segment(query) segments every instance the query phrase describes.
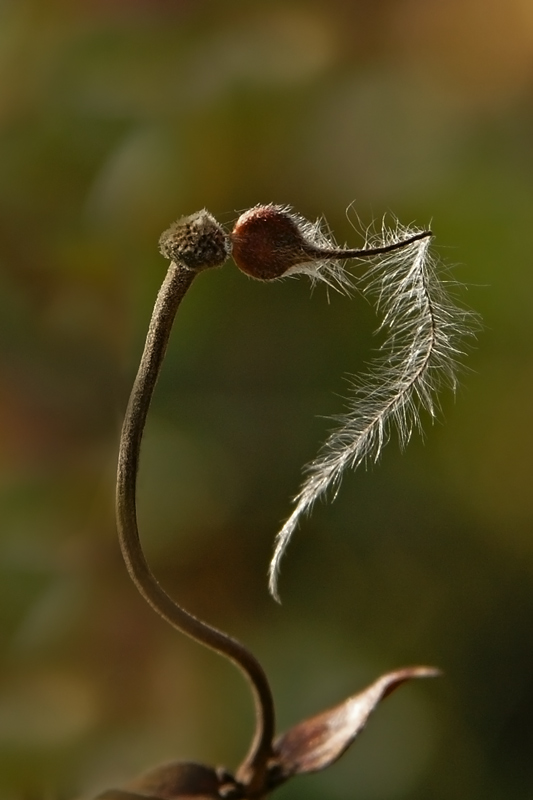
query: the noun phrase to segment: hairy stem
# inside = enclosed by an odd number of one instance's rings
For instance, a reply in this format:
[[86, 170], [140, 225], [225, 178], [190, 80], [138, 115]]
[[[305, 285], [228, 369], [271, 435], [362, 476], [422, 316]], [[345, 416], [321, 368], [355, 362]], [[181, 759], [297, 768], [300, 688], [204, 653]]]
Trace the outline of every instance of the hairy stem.
[[271, 751], [275, 725], [273, 699], [267, 678], [257, 659], [239, 642], [197, 618], [178, 605], [162, 588], [149, 568], [141, 546], [138, 529], [136, 507], [136, 485], [142, 436], [154, 388], [159, 374], [177, 309], [197, 273], [179, 263], [171, 262], [155, 304], [142, 357], [126, 411], [120, 442], [116, 490], [116, 510], [119, 539], [123, 557], [130, 576], [140, 593], [158, 614], [176, 629], [233, 661], [241, 670], [249, 681], [254, 698], [256, 714], [255, 733], [247, 756], [239, 770], [238, 779], [253, 791], [255, 784], [261, 785]]

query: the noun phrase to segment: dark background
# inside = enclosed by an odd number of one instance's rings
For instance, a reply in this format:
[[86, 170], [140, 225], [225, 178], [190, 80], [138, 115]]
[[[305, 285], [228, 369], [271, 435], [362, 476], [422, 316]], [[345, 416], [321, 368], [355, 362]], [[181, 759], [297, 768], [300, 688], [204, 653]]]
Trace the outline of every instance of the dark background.
[[275, 532], [291, 508], [304, 463], [314, 456], [330, 425], [323, 417], [341, 411], [346, 372], [358, 372], [373, 355], [375, 319], [366, 302], [310, 289], [304, 278], [264, 286], [241, 276], [232, 264], [197, 279], [180, 312], [147, 430], [140, 480], [140, 520], [150, 563], [165, 586], [189, 608], [248, 643], [265, 665], [277, 700], [280, 730], [358, 690], [383, 671], [414, 662], [439, 665], [446, 677], [403, 688], [381, 708], [354, 749], [325, 774], [296, 780], [278, 792], [279, 799], [440, 800], [526, 800], [533, 790], [533, 575], [532, 407], [533, 7], [525, 0], [318, 0], [314, 2], [3, 0], [0, 4], [0, 797], [12, 799], [89, 797], [167, 759], [180, 757], [235, 767], [248, 747], [253, 711], [245, 682], [232, 666], [173, 632], [143, 603], [125, 573], [114, 532], [113, 487], [118, 434], [155, 294], [166, 270], [156, 240], [172, 219], [206, 206], [226, 225], [257, 202], [290, 203], [312, 220], [324, 213], [338, 241], [360, 245], [352, 203], [364, 226], [388, 213], [435, 230], [437, 250], [465, 286], [461, 300], [482, 314], [484, 325], [456, 398], [444, 393], [442, 417], [401, 454], [393, 439], [377, 468], [347, 476], [335, 505], [320, 504], [298, 531], [283, 564], [280, 608], [267, 595], [266, 572]]

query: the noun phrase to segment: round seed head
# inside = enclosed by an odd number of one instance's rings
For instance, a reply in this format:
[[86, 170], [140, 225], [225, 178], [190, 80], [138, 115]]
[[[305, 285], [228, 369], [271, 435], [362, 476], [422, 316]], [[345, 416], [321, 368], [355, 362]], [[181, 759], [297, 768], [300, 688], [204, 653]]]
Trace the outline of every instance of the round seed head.
[[159, 249], [163, 256], [183, 265], [189, 269], [195, 271], [221, 266], [227, 259], [231, 252], [231, 240], [222, 227], [208, 211], [204, 209], [191, 215], [182, 217], [172, 224], [161, 236], [159, 240]]

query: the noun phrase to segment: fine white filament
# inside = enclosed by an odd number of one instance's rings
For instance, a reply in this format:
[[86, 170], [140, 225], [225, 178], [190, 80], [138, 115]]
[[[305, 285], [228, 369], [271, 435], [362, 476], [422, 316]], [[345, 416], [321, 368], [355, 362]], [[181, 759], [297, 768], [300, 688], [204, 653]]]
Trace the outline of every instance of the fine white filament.
[[[310, 511], [315, 501], [331, 487], [338, 489], [345, 468], [355, 469], [363, 462], [376, 462], [391, 433], [391, 428], [396, 428], [401, 446], [407, 445], [414, 427], [420, 429], [420, 411], [425, 410], [433, 419], [438, 411], [437, 391], [445, 384], [455, 390], [457, 361], [461, 353], [460, 340], [467, 330], [466, 319], [469, 315], [454, 304], [438, 274], [437, 265], [429, 253], [430, 236], [387, 254], [373, 257], [365, 278], [367, 284], [363, 291], [375, 298], [383, 318], [380, 327], [387, 335], [374, 368], [353, 383], [347, 412], [334, 418], [340, 425], [327, 439], [316, 458], [305, 468], [306, 478], [295, 500], [295, 508], [277, 535], [274, 552], [269, 571], [269, 587], [273, 596], [279, 600], [277, 585], [280, 561], [290, 538], [302, 516]], [[394, 229], [384, 229], [378, 239], [366, 243], [373, 247], [393, 244], [416, 234], [418, 230], [397, 225]]]

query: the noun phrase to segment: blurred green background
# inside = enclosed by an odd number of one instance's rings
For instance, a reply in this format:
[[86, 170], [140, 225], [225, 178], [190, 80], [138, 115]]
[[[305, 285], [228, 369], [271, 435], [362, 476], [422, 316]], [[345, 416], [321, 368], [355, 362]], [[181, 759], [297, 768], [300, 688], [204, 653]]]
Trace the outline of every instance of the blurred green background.
[[533, 244], [533, 4], [527, 0], [314, 0], [306, 2], [182, 0], [0, 0], [0, 798], [33, 800], [92, 796], [172, 757], [236, 766], [247, 748], [253, 720], [247, 686], [232, 666], [173, 632], [144, 604], [125, 573], [115, 536], [113, 502], [115, 461], [121, 420], [165, 263], [156, 250], [159, 233], [175, 218], [206, 206], [225, 225], [258, 202], [290, 203], [310, 220], [324, 214], [338, 241], [359, 245], [354, 212], [365, 225], [391, 211], [404, 223], [433, 224], [437, 250], [463, 284], [462, 301], [482, 314], [484, 325], [456, 398], [444, 394], [442, 419], [401, 453], [393, 439], [377, 468], [347, 476], [335, 504], [320, 504], [296, 535], [283, 564], [280, 608], [267, 595], [266, 572], [276, 530], [289, 513], [304, 463], [314, 456], [346, 394], [345, 372], [357, 372], [372, 358], [376, 320], [366, 302], [311, 289], [304, 279], [264, 285], [246, 279], [231, 265], [199, 277], [180, 311], [146, 434], [140, 481], [140, 521], [150, 562], [167, 589], [195, 612], [250, 644], [271, 677], [281, 729], [362, 688], [382, 671], [417, 662], [439, 665], [446, 677], [403, 688], [382, 706], [353, 750], [324, 774], [296, 780], [277, 792], [279, 798], [385, 800], [531, 798], [533, 789], [533, 422], [532, 256]]

